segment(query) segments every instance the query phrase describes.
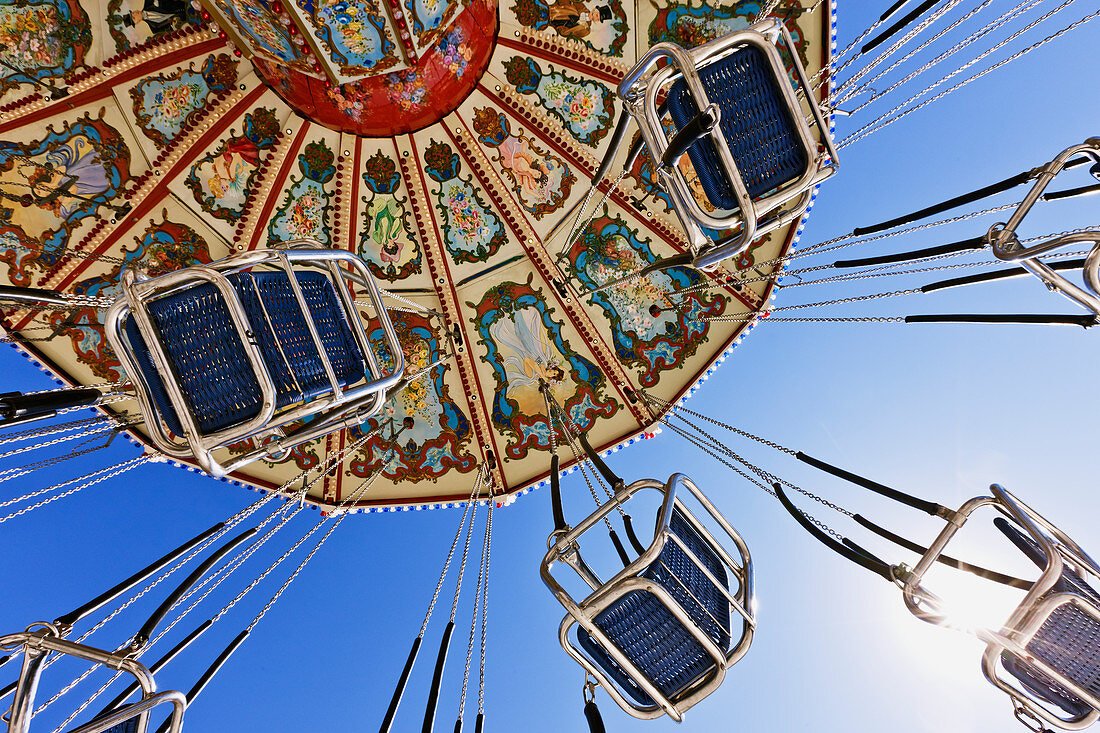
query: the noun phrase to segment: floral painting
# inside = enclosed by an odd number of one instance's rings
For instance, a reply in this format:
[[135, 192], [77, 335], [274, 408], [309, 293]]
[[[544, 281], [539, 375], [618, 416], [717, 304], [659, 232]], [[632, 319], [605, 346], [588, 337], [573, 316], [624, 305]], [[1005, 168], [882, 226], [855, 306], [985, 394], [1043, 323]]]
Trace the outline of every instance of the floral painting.
[[406, 278], [422, 271], [422, 253], [410, 222], [406, 197], [398, 195], [399, 178], [394, 161], [379, 151], [366, 161], [362, 178], [369, 192], [361, 199], [366, 205], [358, 253], [375, 276], [392, 282]]
[[521, 206], [538, 220], [562, 207], [570, 192], [576, 177], [564, 160], [540, 147], [531, 137], [520, 132], [513, 135], [508, 119], [501, 113], [487, 107], [474, 110], [473, 125], [481, 143], [496, 151], [495, 161], [509, 182]]
[[191, 120], [205, 105], [212, 93], [227, 91], [235, 84], [237, 77], [237, 62], [227, 54], [210, 55], [198, 71], [192, 66], [169, 75], [156, 75], [143, 79], [134, 87], [129, 90], [137, 123], [141, 130], [159, 149], [167, 146], [179, 133], [183, 125]]
[[192, 192], [196, 201], [204, 212], [222, 220], [234, 222], [240, 218], [252, 183], [260, 168], [262, 153], [274, 146], [279, 125], [273, 109], [258, 108], [245, 116], [243, 132], [237, 135], [232, 129], [228, 138], [223, 139], [215, 150], [202, 157], [192, 167], [184, 183]]
[[463, 3], [459, 0], [403, 0], [406, 14], [412, 21], [412, 30], [419, 48], [425, 48], [431, 44], [441, 28], [445, 28], [450, 21], [463, 8]]
[[505, 63], [506, 80], [520, 93], [534, 96], [542, 107], [552, 115], [580, 142], [594, 148], [610, 129], [614, 112], [612, 91], [599, 82], [579, 79], [554, 70], [551, 64], [545, 73], [537, 62], [531, 58], [513, 57]]
[[21, 84], [60, 78], [84, 64], [84, 58], [92, 42], [92, 36], [89, 17], [75, 0], [5, 0], [0, 6], [0, 61], [13, 68], [5, 68], [0, 76], [0, 95]]
[[507, 239], [503, 223], [481, 199], [479, 189], [471, 176], [461, 176], [461, 163], [459, 157], [447, 144], [432, 140], [425, 154], [425, 171], [438, 184], [433, 191], [436, 198], [436, 207], [440, 217], [440, 228], [444, 238], [443, 244], [451, 257], [456, 263], [485, 261], [498, 251]]
[[308, 12], [312, 10], [312, 18], [317, 37], [333, 62], [339, 65], [341, 73], [350, 76], [380, 72], [397, 64], [399, 59], [395, 52], [396, 46], [389, 36], [381, 10], [373, 0], [299, 0], [299, 7]]
[[544, 398], [540, 390], [541, 383], [548, 384], [554, 396], [579, 431], [588, 431], [599, 417], [610, 417], [618, 411], [617, 402], [603, 395], [607, 379], [592, 362], [572, 350], [562, 335], [562, 324], [553, 318], [553, 310], [547, 306], [542, 292], [533, 288], [530, 276], [525, 283], [505, 282], [491, 288], [477, 304], [468, 302], [475, 314], [474, 324], [480, 336], [478, 343], [484, 347], [482, 359], [492, 367], [496, 384], [491, 413], [492, 422], [508, 439], [504, 455], [515, 460], [525, 457], [531, 449], [549, 450], [550, 436]]
[[315, 141], [306, 145], [305, 151], [298, 156], [299, 177], [292, 176], [290, 185], [280, 206], [276, 209], [268, 228], [268, 236], [271, 241], [287, 241], [297, 239], [313, 239], [329, 245], [330, 239], [326, 222], [330, 205], [330, 196], [325, 187], [335, 174], [334, 153], [324, 141]]

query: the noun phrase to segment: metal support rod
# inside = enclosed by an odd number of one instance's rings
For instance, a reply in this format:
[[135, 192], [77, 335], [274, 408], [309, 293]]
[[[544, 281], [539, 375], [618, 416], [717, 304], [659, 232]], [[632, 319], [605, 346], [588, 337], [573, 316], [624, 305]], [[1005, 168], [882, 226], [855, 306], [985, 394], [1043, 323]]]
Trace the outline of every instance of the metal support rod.
[[443, 675], [450, 641], [454, 628], [454, 622], [449, 620], [442, 637], [427, 703], [422, 729], [422, 733], [432, 733], [434, 722], [435, 713], [441, 688]]
[[381, 726], [380, 733], [389, 733], [391, 727], [419, 651], [423, 639], [419, 635], [414, 641]]
[[196, 546], [209, 538], [225, 526], [225, 522], [219, 522], [173, 550], [92, 600], [55, 620], [54, 623], [59, 627], [70, 627], [116, 598], [130, 588], [142, 582]]
[[221, 547], [216, 550], [204, 561], [170, 594], [148, 619], [136, 636], [132, 646], [136, 649], [143, 647], [151, 637], [156, 627], [168, 612], [179, 600], [193, 584], [199, 580], [207, 571], [229, 551], [256, 532], [256, 528], [250, 528], [229, 540]]

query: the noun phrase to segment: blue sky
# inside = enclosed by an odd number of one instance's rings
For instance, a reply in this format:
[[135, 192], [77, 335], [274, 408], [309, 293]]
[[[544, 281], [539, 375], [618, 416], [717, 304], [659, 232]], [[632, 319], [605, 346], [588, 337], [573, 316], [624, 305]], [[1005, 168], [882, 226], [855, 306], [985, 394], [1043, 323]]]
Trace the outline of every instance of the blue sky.
[[[1098, 354], [1096, 335], [1078, 328], [762, 323], [691, 400], [690, 407], [901, 489], [953, 506], [1000, 481], [1077, 538], [1087, 549], [1096, 547], [1094, 449], [1100, 388], [1088, 377]], [[1001, 731], [1014, 725], [1008, 700], [980, 677], [980, 643], [959, 633], [934, 628], [909, 616], [896, 589], [825, 551], [791, 522], [778, 504], [666, 430], [656, 440], [613, 456], [611, 464], [628, 479], [690, 473], [747, 539], [756, 562], [759, 628], [753, 647], [715, 695], [688, 713], [682, 730]], [[453, 510], [350, 517], [188, 713], [188, 730], [355, 731], [376, 728], [421, 619], [460, 515]], [[1093, 50], [1100, 46], [1100, 23], [1080, 29], [842, 152], [842, 173], [822, 189], [802, 241], [811, 244], [1030, 168], [1098, 132]], [[259, 495], [164, 466], [146, 466], [1, 527], [0, 575], [5, 579], [0, 629], [14, 630], [69, 609], [188, 536], [254, 501]], [[487, 731], [583, 730], [580, 669], [556, 646], [562, 612], [536, 576], [550, 526], [549, 496], [541, 490], [496, 513], [489, 619]], [[1045, 292], [1035, 280], [1019, 280], [946, 295], [907, 296], [814, 312], [823, 315], [949, 312], [1076, 312], [1073, 305]], [[806, 469], [789, 458], [730, 436], [731, 445], [771, 471], [924, 542], [939, 528], [928, 518]], [[243, 628], [300, 559], [294, 556], [158, 678], [162, 687], [186, 689], [219, 649]], [[394, 731], [419, 730], [435, 649], [451, 603], [447, 583]], [[908, 279], [781, 290], [777, 306], [886, 291], [937, 279], [934, 274]], [[460, 609], [436, 730], [453, 729], [469, 615], [468, 592]], [[1056, 231], [1095, 220], [1095, 198], [1037, 210], [1032, 232]], [[996, 219], [986, 218], [871, 246], [894, 251], [976, 236]], [[1023, 574], [1028, 568], [993, 536], [980, 532], [961, 554]], [[13, 351], [3, 351], [7, 389], [42, 389], [47, 379]], [[608, 731], [673, 730], [671, 721], [636, 722], [599, 694]], [[840, 47], [870, 22], [871, 9], [843, 7], [839, 21]], [[1097, 8], [1078, 0], [1025, 40], [1034, 41]], [[590, 506], [577, 476], [565, 479], [569, 515], [575, 522]], [[269, 544], [281, 551], [317, 521], [307, 510]], [[43, 715], [42, 730], [97, 687], [89, 681]], [[80, 463], [89, 470], [136, 454], [120, 440], [104, 454]], [[243, 586], [243, 580], [179, 626], [182, 633], [213, 613]], [[856, 539], [865, 537], [843, 518], [804, 501], [801, 505]], [[122, 643], [132, 628], [122, 619], [96, 637], [105, 645]], [[914, 561], [912, 556], [867, 539], [866, 544], [892, 561]], [[838, 121], [840, 137], [878, 114], [870, 107], [862, 118]], [[129, 624], [139, 624], [151, 607], [138, 604]], [[474, 551], [465, 583], [472, 590], [478, 554]], [[268, 553], [248, 567], [258, 572], [278, 554]], [[466, 726], [476, 714], [476, 670]], [[13, 480], [3, 494], [23, 493]]]

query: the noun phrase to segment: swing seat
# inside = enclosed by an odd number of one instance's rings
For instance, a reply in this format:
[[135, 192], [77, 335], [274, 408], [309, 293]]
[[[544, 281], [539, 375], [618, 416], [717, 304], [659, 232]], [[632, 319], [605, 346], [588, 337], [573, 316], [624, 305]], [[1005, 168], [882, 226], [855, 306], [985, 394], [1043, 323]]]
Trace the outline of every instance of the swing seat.
[[1037, 725], [1048, 724], [1067, 730], [1079, 730], [1100, 719], [1100, 596], [1092, 585], [1100, 579], [1100, 568], [1075, 542], [1002, 487], [993, 484], [991, 497], [978, 497], [965, 503], [943, 530], [912, 572], [905, 577], [903, 590], [908, 608], [922, 620], [946, 626], [949, 617], [937, 609], [943, 603], [921, 586], [922, 577], [944, 551], [948, 542], [977, 508], [993, 505], [1004, 516], [994, 519], [994, 525], [1042, 571], [1001, 629], [976, 629], [975, 634], [987, 644], [982, 660], [982, 671], [990, 682], [1013, 698], [1017, 717]]
[[[594, 621], [609, 641], [634, 663], [657, 687], [666, 698], [674, 698], [691, 683], [714, 669], [715, 661], [687, 628], [652, 594], [638, 589], [626, 593], [596, 616]], [[653, 581], [665, 589], [690, 616], [692, 621], [725, 653], [730, 648], [730, 606], [726, 598], [674, 541], [665, 544], [657, 560], [639, 575]], [[595, 663], [639, 705], [651, 706], [656, 703], [614, 660], [592, 636], [582, 629], [578, 631], [578, 643]], [[669, 528], [720, 582], [723, 589], [729, 591], [726, 573], [720, 559], [691, 527], [680, 510], [675, 510]]]
[[[1090, 138], [1083, 143], [1064, 150], [1056, 158], [1041, 169], [1032, 188], [1007, 222], [994, 223], [984, 237], [984, 243], [992, 248], [995, 256], [1001, 261], [1014, 262], [1038, 277], [1048, 288], [1076, 302], [1100, 317], [1100, 229], [1083, 230], [1061, 235], [1027, 246], [1019, 241], [1016, 231], [1036, 201], [1042, 197], [1049, 184], [1077, 157], [1082, 155], [1094, 162], [1093, 171], [1100, 165], [1100, 138]], [[1089, 244], [1093, 248], [1083, 262], [1082, 278], [1086, 287], [1082, 288], [1042, 261], [1041, 256], [1062, 248]]]
[[[357, 256], [336, 250], [290, 250], [253, 251], [135, 284], [132, 273], [123, 278], [123, 296], [108, 313], [108, 338], [135, 384], [150, 437], [159, 450], [175, 457], [193, 457], [206, 472], [219, 477], [256, 459], [268, 458], [345, 426], [360, 424], [381, 407], [387, 389], [397, 383], [403, 369], [401, 351], [372, 277]], [[345, 280], [350, 279], [363, 285], [382, 321], [385, 344], [373, 344], [367, 338]], [[271, 442], [223, 464], [212, 452], [248, 439]], [[376, 348], [397, 356], [394, 368], [384, 374], [377, 365]]]
[[[666, 483], [646, 479], [620, 489], [610, 501], [574, 528], [560, 534], [543, 561], [542, 578], [568, 612], [559, 630], [562, 647], [596, 678], [618, 705], [636, 718], [649, 719], [666, 714], [680, 722], [684, 712], [718, 688], [727, 670], [747, 652], [755, 626], [751, 559], [742, 539], [688, 478], [676, 473]], [[663, 500], [653, 541], [643, 553], [607, 582], [600, 581], [579, 556], [579, 539], [611, 512], [643, 489], [662, 492]], [[720, 545], [676, 494], [677, 485], [687, 487], [696, 500], [731, 540], [732, 552]], [[563, 562], [573, 567], [594, 592], [578, 603], [552, 576], [554, 563]], [[740, 620], [740, 630], [733, 632], [734, 613]]]
[[[818, 107], [789, 33], [780, 20], [771, 18], [688, 51], [671, 43], [656, 44], [625, 77], [617, 90], [627, 114], [637, 122], [654, 168], [654, 180], [666, 194], [688, 237], [696, 268], [710, 269], [723, 259], [739, 254], [760, 237], [796, 219], [807, 209], [812, 190], [835, 172], [837, 156], [826, 123]], [[815, 138], [777, 45], [781, 43], [811, 113], [821, 145]], [[685, 151], [694, 171], [685, 175], [679, 162]], [[616, 140], [605, 154], [605, 167], [618, 151]], [[691, 189], [694, 182], [701, 188], [705, 203]], [[654, 71], [661, 60], [668, 62]]]

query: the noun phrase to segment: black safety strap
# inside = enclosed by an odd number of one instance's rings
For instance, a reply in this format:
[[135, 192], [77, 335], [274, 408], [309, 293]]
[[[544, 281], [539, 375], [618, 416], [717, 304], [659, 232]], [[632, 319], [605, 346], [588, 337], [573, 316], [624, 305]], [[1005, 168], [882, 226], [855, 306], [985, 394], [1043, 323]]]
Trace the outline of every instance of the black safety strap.
[[833, 268], [850, 268], [903, 262], [961, 252], [983, 249], [985, 245], [983, 237], [975, 237], [951, 243], [908, 251], [847, 260], [838, 260], [833, 263]]
[[[926, 293], [944, 289], [1029, 275], [1029, 271], [1022, 267], [1011, 267], [989, 272], [946, 279], [931, 283], [921, 287], [921, 292]], [[1055, 271], [1074, 270], [1083, 268], [1085, 259], [1074, 259], [1054, 262], [1043, 263]]]
[[1010, 324], [1065, 325], [1076, 325], [1087, 329], [1097, 324], [1098, 320], [1097, 316], [1093, 314], [1072, 315], [1050, 314], [918, 314], [905, 316], [905, 323], [977, 323]]
[[932, 515], [946, 518], [952, 514], [951, 510], [939, 504], [914, 497], [910, 495], [827, 463], [798, 451], [795, 458], [820, 470], [859, 486], [885, 497]]
[[[914, 212], [873, 225], [854, 229], [851, 235], [860, 236], [878, 232], [908, 223], [992, 196], [1028, 182], [1034, 178], [1034, 171], [1026, 171], [992, 184], [927, 207]], [[1089, 158], [1081, 157], [1068, 161], [1062, 170], [1067, 170], [1089, 162]]]
[[584, 713], [590, 728], [590, 733], [606, 733], [603, 721], [594, 699], [585, 703]]
[[[878, 35], [863, 45], [860, 50], [860, 54], [867, 53], [880, 45], [917, 19], [926, 11], [937, 4], [938, 0], [926, 0], [905, 15]], [[884, 15], [888, 17], [894, 11], [895, 5]]]
[[[943, 564], [956, 569], [968, 572], [983, 578], [1012, 587], [1028, 590], [1034, 583], [951, 558], [942, 554], [937, 557], [937, 561]], [[905, 539], [874, 523], [857, 513], [853, 518], [857, 523], [878, 535], [907, 549], [921, 555], [927, 552], [927, 548]]]

